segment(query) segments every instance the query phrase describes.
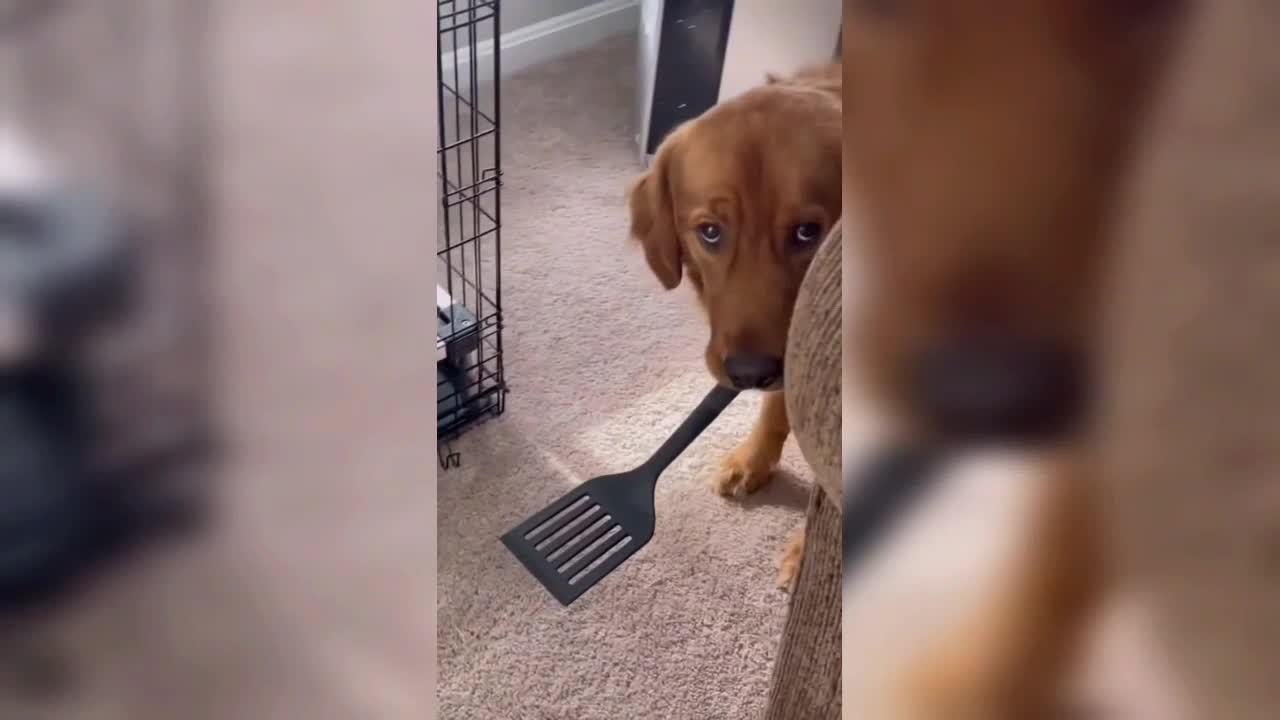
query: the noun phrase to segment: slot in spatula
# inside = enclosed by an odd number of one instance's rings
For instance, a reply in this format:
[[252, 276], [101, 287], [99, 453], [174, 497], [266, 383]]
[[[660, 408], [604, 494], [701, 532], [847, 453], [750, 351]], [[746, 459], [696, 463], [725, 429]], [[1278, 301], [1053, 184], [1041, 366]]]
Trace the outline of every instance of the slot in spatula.
[[521, 563], [566, 607], [616, 568], [652, 539], [655, 527], [655, 488], [661, 473], [705, 430], [738, 395], [737, 391], [717, 385], [652, 456], [640, 466], [628, 472], [594, 478], [582, 484], [502, 536], [502, 541]]

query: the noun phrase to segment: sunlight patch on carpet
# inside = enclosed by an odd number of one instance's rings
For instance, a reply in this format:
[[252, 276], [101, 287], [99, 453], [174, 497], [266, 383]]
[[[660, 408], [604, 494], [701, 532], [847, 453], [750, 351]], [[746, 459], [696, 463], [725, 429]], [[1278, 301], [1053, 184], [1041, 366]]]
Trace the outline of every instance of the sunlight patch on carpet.
[[[600, 416], [600, 420], [581, 433], [574, 444], [581, 451], [601, 460], [600, 475], [621, 472], [634, 468], [650, 456], [682, 422], [713, 386], [713, 382], [704, 371], [681, 376], [628, 404]], [[697, 481], [731, 448], [749, 432], [760, 402], [759, 393], [744, 393], [665, 471], [657, 491], [658, 497], [691, 481]]]

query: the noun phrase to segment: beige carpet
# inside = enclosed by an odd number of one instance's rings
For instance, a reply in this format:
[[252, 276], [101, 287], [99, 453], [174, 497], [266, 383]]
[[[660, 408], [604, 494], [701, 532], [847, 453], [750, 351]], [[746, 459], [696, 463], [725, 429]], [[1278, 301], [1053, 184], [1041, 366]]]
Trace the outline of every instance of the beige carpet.
[[[503, 300], [507, 323], [506, 358], [511, 391], [507, 413], [459, 438], [462, 466], [438, 477], [440, 713], [450, 720], [611, 720], [622, 717], [679, 720], [743, 720], [761, 711], [787, 600], [774, 586], [777, 559], [790, 531], [802, 521], [807, 481], [787, 476], [747, 503], [723, 501], [706, 487], [706, 475], [750, 426], [757, 398], [744, 397], [664, 475], [657, 493], [658, 527], [651, 543], [569, 609], [564, 609], [507, 553], [497, 536], [578, 483], [596, 475], [628, 469], [647, 457], [711, 386], [701, 358], [707, 334], [687, 289], [664, 293], [626, 237], [625, 185], [640, 168], [633, 142], [634, 42], [627, 37], [506, 81], [504, 95]], [[784, 467], [802, 475], [808, 471], [791, 447]]]

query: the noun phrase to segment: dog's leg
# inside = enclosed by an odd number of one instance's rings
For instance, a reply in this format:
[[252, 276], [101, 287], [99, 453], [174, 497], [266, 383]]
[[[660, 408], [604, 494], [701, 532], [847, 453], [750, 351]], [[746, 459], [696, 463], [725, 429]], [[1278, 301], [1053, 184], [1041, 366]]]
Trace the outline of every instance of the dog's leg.
[[780, 460], [785, 442], [790, 432], [784, 393], [779, 391], [766, 393], [757, 422], [748, 437], [724, 459], [720, 468], [711, 478], [712, 488], [722, 496], [743, 496], [753, 492], [767, 484]]
[[794, 532], [785, 549], [780, 563], [777, 583], [779, 588], [789, 593], [794, 590], [805, 548], [805, 529], [803, 525]]
[[1021, 720], [1056, 717], [1063, 682], [1074, 663], [1089, 619], [1100, 594], [1104, 576], [1098, 510], [1094, 503], [1091, 475], [1073, 462], [1054, 462], [1047, 476], [1031, 480], [1049, 483], [1040, 490], [1030, 530], [1007, 586], [969, 622], [963, 624], [909, 673], [900, 700], [903, 710], [893, 720]]

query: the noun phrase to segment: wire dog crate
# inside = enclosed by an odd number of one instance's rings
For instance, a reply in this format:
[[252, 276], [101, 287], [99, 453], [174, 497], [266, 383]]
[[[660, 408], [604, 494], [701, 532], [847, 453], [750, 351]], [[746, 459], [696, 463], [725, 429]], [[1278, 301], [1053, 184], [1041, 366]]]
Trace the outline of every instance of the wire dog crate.
[[[504, 373], [501, 298], [501, 201], [499, 49], [500, 8], [498, 0], [438, 0], [439, 63], [438, 70], [439, 130], [438, 165], [441, 209], [437, 231], [437, 406], [438, 440], [448, 441], [475, 423], [504, 411], [507, 388]], [[457, 463], [457, 456], [440, 456], [445, 467]]]
[[123, 213], [136, 244], [137, 273], [131, 313], [97, 342], [87, 364], [92, 379], [95, 463], [108, 478], [173, 477], [169, 471], [202, 465], [214, 440], [211, 328], [206, 278], [208, 258], [207, 156], [209, 1], [171, 2], [167, 0], [0, 0], [0, 134], [11, 130], [52, 159], [60, 173], [82, 183]]

